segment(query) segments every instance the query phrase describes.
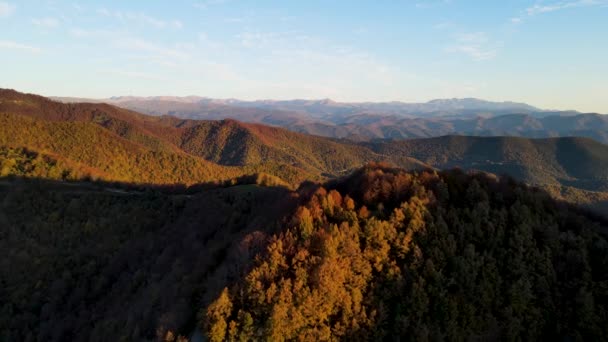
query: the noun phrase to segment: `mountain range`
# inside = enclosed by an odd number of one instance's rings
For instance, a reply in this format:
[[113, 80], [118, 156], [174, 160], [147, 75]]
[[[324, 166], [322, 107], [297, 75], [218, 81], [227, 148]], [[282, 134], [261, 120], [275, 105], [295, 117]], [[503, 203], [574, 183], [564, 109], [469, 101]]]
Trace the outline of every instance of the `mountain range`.
[[187, 97], [158, 96], [154, 97], [116, 97], [100, 100], [90, 100], [74, 98], [56, 98], [65, 102], [79, 101], [106, 102], [128, 109], [156, 116], [168, 115], [182, 118], [202, 120], [216, 120], [230, 118], [241, 121], [284, 127], [292, 131], [329, 137], [363, 141], [378, 139], [397, 139], [434, 137], [443, 135], [506, 136], [516, 136], [536, 138], [571, 136], [588, 137], [608, 144], [608, 116], [592, 113], [581, 113], [574, 111], [560, 111], [542, 110], [526, 104], [511, 102], [493, 102], [470, 98], [434, 100], [424, 103], [389, 102], [385, 103], [342, 103], [329, 100], [256, 101], [220, 100], [193, 96]]
[[[270, 174], [295, 187], [304, 180], [321, 180], [345, 174], [370, 162], [388, 162], [408, 170], [459, 168], [509, 175], [533, 185], [543, 186], [556, 196], [580, 203], [603, 207], [608, 199], [608, 146], [588, 138], [578, 137], [535, 139], [508, 137], [445, 136], [421, 139], [357, 141], [304, 134], [277, 127], [228, 119], [220, 120], [195, 120], [163, 115], [150, 116], [104, 103], [61, 103], [42, 97], [3, 89], [0, 93], [0, 111], [1, 115], [0, 144], [5, 148], [22, 148], [50, 159], [65, 169], [60, 174], [76, 177], [87, 176], [108, 181], [190, 185], [205, 182], [220, 182], [255, 173]], [[261, 108], [244, 108], [244, 110], [262, 114], [268, 112]], [[505, 115], [483, 120], [505, 121]], [[560, 116], [565, 120], [576, 120], [578, 116]], [[548, 120], [557, 116], [549, 116], [538, 120]]]

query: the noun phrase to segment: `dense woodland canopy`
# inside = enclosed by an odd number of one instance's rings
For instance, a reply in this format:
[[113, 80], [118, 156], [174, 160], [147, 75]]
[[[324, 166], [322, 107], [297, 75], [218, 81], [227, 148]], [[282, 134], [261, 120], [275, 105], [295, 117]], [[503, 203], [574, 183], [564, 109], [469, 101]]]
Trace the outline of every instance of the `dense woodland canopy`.
[[238, 184], [181, 191], [162, 188], [116, 188], [114, 183], [58, 182], [13, 178], [0, 179], [0, 247], [5, 253], [0, 263], [0, 341], [43, 341], [187, 340], [198, 326], [211, 340], [352, 339], [456, 340], [469, 339], [559, 339], [602, 340], [606, 334], [608, 291], [608, 260], [607, 223], [584, 211], [552, 199], [546, 193], [506, 178], [497, 178], [482, 174], [468, 175], [459, 171], [411, 173], [381, 165], [369, 165], [348, 177], [322, 185], [305, 183], [296, 191], [276, 186], [271, 176], [243, 177]]
[[204, 312], [201, 322], [212, 341], [233, 340], [366, 340], [397, 339], [418, 341], [429, 340], [604, 340], [608, 334], [608, 241], [600, 232], [600, 224], [577, 210], [556, 202], [543, 192], [528, 188], [509, 179], [498, 179], [482, 175], [469, 176], [458, 172], [410, 174], [396, 169], [373, 166], [359, 171], [350, 178], [318, 188], [307, 202], [298, 208], [286, 229], [274, 236], [265, 253], [256, 260], [255, 267], [239, 282], [226, 288]]
[[188, 336], [194, 329], [200, 305], [210, 301], [247, 263], [267, 234], [275, 233], [282, 216], [293, 209], [296, 195], [282, 187], [256, 185], [273, 183], [271, 178], [263, 176], [243, 179], [243, 183], [227, 187], [177, 193], [160, 188], [136, 189], [116, 188], [110, 183], [54, 182], [26, 179], [0, 179], [0, 249], [3, 253], [0, 263], [0, 341], [154, 341], [165, 337], [168, 330]]

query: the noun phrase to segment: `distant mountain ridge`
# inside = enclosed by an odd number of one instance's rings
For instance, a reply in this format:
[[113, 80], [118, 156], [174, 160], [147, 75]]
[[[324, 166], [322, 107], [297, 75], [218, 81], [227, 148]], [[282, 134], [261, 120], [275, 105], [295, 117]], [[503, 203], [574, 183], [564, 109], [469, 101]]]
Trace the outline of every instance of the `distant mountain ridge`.
[[234, 99], [219, 99], [197, 96], [150, 96], [146, 97], [140, 96], [115, 96], [105, 99], [93, 99], [62, 97], [51, 97], [62, 102], [81, 102], [85, 101], [96, 102], [106, 102], [114, 104], [151, 101], [167, 101], [179, 103], [198, 103], [232, 105], [242, 107], [249, 107], [301, 112], [313, 115], [322, 115], [334, 113], [344, 113], [365, 112], [369, 111], [388, 114], [390, 113], [408, 116], [424, 113], [430, 114], [434, 113], [449, 112], [457, 110], [505, 111], [534, 112], [541, 112], [542, 110], [527, 104], [509, 101], [495, 102], [472, 98], [436, 99], [420, 103], [411, 103], [398, 101], [382, 102], [339, 102], [328, 99], [260, 100], [249, 101]]
[[[235, 119], [235, 120], [283, 127], [296, 132], [335, 138], [343, 138], [359, 141], [367, 141], [377, 139], [397, 139], [434, 137], [446, 135], [501, 136], [505, 135], [538, 138], [577, 136], [587, 137], [608, 144], [608, 116], [591, 113], [581, 113], [574, 111], [554, 111], [542, 110], [524, 103], [510, 102], [493, 102], [471, 98], [459, 99], [440, 99], [422, 103], [387, 102], [383, 103], [340, 103], [329, 99], [315, 100], [294, 100], [284, 101], [272, 100], [244, 101], [233, 99], [222, 100], [193, 96], [185, 97], [164, 96], [143, 97], [126, 96], [94, 101], [104, 101], [128, 109], [156, 116], [169, 115], [186, 119], [207, 120]], [[58, 98], [64, 102], [83, 102], [78, 98]]]

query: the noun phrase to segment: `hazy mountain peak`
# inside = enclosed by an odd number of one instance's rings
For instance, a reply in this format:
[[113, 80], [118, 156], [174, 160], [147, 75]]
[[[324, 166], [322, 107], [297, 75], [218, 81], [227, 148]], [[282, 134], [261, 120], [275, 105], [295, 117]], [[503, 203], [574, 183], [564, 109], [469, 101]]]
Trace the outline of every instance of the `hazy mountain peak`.
[[495, 109], [516, 109], [530, 111], [542, 111], [538, 108], [524, 103], [510, 101], [506, 101], [498, 102], [475, 98], [452, 98], [450, 99], [436, 99], [428, 101], [427, 104], [434, 105], [439, 105], [449, 107], [459, 106], [460, 107], [472, 109], [482, 108]]

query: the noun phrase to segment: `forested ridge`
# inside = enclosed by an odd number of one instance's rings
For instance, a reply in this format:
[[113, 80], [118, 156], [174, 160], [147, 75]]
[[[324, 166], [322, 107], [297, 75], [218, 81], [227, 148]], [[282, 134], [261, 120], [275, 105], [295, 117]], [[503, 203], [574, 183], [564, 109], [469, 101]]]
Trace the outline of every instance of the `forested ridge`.
[[608, 241], [599, 231], [607, 226], [574, 208], [556, 202], [544, 193], [508, 179], [498, 179], [481, 174], [471, 176], [458, 172], [412, 174], [383, 166], [373, 166], [362, 169], [347, 179], [319, 187], [307, 202], [299, 207], [283, 231], [273, 237], [266, 251], [241, 281], [226, 288], [204, 312], [202, 323], [212, 341], [233, 340], [449, 340], [605, 340], [608, 333]]
[[0, 338], [7, 341], [98, 341], [131, 340], [186, 341], [197, 326], [212, 340], [367, 340], [372, 339], [439, 340], [485, 339], [489, 340], [548, 339], [602, 340], [606, 336], [608, 247], [605, 221], [569, 204], [555, 201], [546, 193], [506, 178], [457, 171], [412, 173], [373, 163], [345, 178], [323, 184], [304, 183], [294, 192], [263, 177], [244, 177], [237, 184], [167, 192], [150, 188], [114, 190], [114, 184], [6, 178], [0, 181], [0, 246], [5, 253], [0, 266]]
[[506, 174], [529, 183], [539, 185], [565, 185], [587, 190], [608, 190], [608, 146], [588, 138], [570, 137], [539, 139], [529, 139], [517, 137], [487, 137], [445, 136], [427, 139], [400, 140], [365, 144], [378, 153], [390, 155], [407, 155], [440, 169], [458, 167], [465, 169], [476, 169], [499, 174]]

